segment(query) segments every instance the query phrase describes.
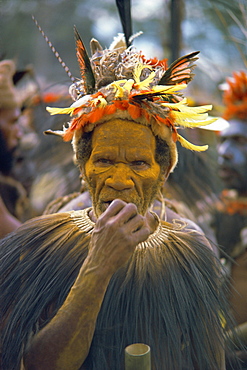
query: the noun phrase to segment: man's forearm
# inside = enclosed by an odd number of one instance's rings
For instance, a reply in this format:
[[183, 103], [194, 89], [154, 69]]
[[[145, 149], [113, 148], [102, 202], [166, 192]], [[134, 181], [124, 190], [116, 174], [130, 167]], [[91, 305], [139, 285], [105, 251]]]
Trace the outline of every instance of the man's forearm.
[[67, 298], [53, 319], [35, 336], [31, 340], [24, 357], [24, 361], [25, 369], [49, 370], [64, 369], [69, 370], [78, 369], [84, 362], [88, 354], [94, 332], [96, 320], [111, 276], [108, 272], [104, 272], [102, 268], [91, 268], [88, 259], [86, 259], [74, 284]]

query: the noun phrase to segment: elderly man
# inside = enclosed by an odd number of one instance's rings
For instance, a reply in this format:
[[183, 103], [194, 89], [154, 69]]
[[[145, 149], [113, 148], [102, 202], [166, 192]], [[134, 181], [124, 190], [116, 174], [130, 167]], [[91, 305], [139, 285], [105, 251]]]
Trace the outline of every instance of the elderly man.
[[68, 113], [75, 115], [68, 128], [56, 133], [66, 140], [73, 139], [73, 145], [80, 168], [91, 194], [93, 207], [83, 210], [47, 215], [29, 221], [17, 231], [6, 238], [1, 244], [3, 277], [2, 291], [3, 325], [2, 357], [3, 369], [19, 368], [21, 361], [24, 369], [98, 369], [124, 369], [123, 353], [126, 346], [135, 342], [143, 342], [150, 345], [152, 353], [152, 369], [166, 370], [199, 369], [203, 370], [224, 369], [224, 335], [228, 314], [220, 284], [221, 271], [216, 258], [204, 236], [198, 232], [186, 229], [186, 225], [161, 221], [149, 208], [167, 177], [177, 163], [176, 139], [192, 150], [205, 150], [186, 141], [178, 134], [176, 126], [189, 126], [207, 124], [205, 111], [210, 107], [189, 108], [179, 92], [191, 79], [191, 65], [197, 52], [180, 59], [167, 69], [164, 61], [148, 60], [133, 47], [126, 48], [122, 38], [116, 39], [109, 49], [103, 50], [96, 40], [91, 40], [92, 57], [89, 61], [81, 40], [77, 34], [77, 52], [82, 72], [82, 80], [70, 90], [76, 100], [69, 109], [48, 109], [52, 113]]

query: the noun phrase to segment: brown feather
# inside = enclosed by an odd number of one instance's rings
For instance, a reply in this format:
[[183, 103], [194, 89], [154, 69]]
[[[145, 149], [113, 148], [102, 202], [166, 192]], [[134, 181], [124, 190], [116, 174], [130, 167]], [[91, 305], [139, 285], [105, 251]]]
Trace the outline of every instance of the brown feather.
[[85, 93], [88, 94], [93, 93], [95, 88], [95, 78], [92, 69], [89, 57], [88, 56], [86, 49], [78, 32], [76, 28], [77, 27], [74, 27], [74, 31], [76, 42], [76, 54], [78, 61], [80, 69], [82, 80], [84, 81], [84, 85]]
[[200, 53], [197, 51], [183, 56], [172, 63], [170, 67], [167, 69], [159, 82], [159, 85], [173, 85], [177, 84], [186, 83], [186, 84], [191, 81], [194, 75], [190, 72], [196, 67], [192, 63], [198, 59], [196, 56]]

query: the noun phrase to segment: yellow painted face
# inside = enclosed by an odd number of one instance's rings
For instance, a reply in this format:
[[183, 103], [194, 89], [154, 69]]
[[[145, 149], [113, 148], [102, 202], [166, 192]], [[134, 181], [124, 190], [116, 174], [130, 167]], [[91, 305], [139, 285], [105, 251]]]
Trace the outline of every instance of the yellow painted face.
[[111, 201], [115, 199], [120, 199], [128, 203], [133, 203], [137, 206], [139, 213], [144, 215], [151, 204], [163, 180], [159, 164], [155, 161], [155, 155], [156, 143], [155, 138], [150, 128], [127, 120], [123, 120], [115, 119], [96, 127], [93, 133], [92, 142], [92, 152], [85, 166], [85, 178], [88, 183], [93, 203], [95, 215], [97, 217], [106, 210]]

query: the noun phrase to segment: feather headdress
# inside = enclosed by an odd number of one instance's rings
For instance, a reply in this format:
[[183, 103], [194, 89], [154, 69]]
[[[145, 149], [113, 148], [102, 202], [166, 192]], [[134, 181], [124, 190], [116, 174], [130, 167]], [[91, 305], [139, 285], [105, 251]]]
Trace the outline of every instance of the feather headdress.
[[89, 59], [84, 45], [76, 29], [75, 31], [77, 50], [77, 56], [81, 72], [82, 80], [70, 86], [70, 94], [75, 101], [69, 108], [46, 108], [50, 114], [69, 114], [74, 117], [67, 128], [55, 133], [63, 136], [65, 141], [71, 140], [75, 131], [82, 129], [82, 131], [90, 131], [103, 117], [113, 115], [118, 111], [127, 111], [133, 120], [142, 119], [149, 122], [153, 117], [157, 125], [156, 135], [159, 131], [159, 126], [165, 125], [171, 128], [174, 141], [179, 140], [183, 144], [193, 150], [205, 150], [206, 146], [198, 147], [187, 143], [177, 132], [177, 127], [195, 127], [209, 124], [212, 121], [207, 119], [207, 111], [211, 109], [210, 105], [199, 107], [187, 107], [185, 98], [182, 98], [181, 92], [192, 78], [193, 63], [197, 58], [198, 51], [180, 58], [167, 68], [166, 60], [147, 59], [131, 45], [127, 49], [123, 33], [117, 36], [109, 49], [103, 50], [97, 39], [92, 39], [91, 44], [92, 57]]
[[60, 131], [49, 130], [44, 133], [59, 135], [67, 142], [73, 139], [74, 149], [83, 132], [92, 131], [95, 126], [116, 118], [128, 119], [150, 127], [154, 134], [165, 140], [170, 148], [172, 160], [171, 170], [175, 167], [177, 160], [176, 140], [180, 142], [185, 148], [196, 151], [203, 151], [207, 149], [207, 145], [199, 146], [192, 144], [178, 134], [177, 128], [194, 128], [212, 123], [216, 119], [208, 119], [207, 111], [211, 109], [212, 105], [206, 105], [199, 107], [189, 107], [181, 92], [193, 78], [192, 72], [195, 66], [193, 62], [197, 60], [198, 51], [191, 53], [178, 59], [168, 68], [166, 59], [160, 60], [156, 58], [148, 59], [131, 45], [127, 47], [137, 35], [133, 36], [126, 41], [126, 35], [120, 34], [116, 37], [108, 49], [104, 49], [96, 39], [91, 39], [91, 59], [88, 55], [82, 40], [75, 27], [76, 53], [81, 73], [81, 80], [77, 81], [73, 78], [73, 83], [69, 91], [74, 102], [69, 108], [63, 108], [47, 107], [48, 112], [52, 115], [59, 114], [68, 114], [73, 117], [68, 124]]
[[226, 107], [223, 117], [227, 120], [234, 118], [242, 120], [246, 120], [247, 114], [247, 72], [241, 71], [239, 72], [233, 72], [233, 77], [226, 79], [227, 84], [227, 88], [224, 93], [223, 98], [224, 103]]

